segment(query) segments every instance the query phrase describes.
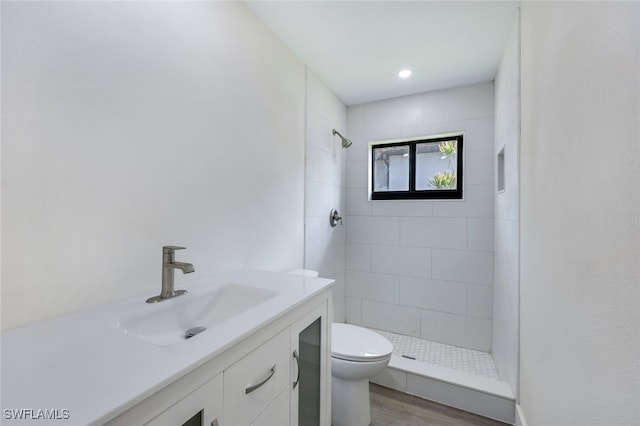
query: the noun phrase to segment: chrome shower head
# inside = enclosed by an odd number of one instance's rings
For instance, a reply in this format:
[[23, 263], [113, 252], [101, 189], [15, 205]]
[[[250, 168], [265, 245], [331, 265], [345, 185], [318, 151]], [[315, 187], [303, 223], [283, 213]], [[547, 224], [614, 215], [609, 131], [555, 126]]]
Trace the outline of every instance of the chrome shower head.
[[340, 137], [342, 146], [345, 149], [351, 146], [353, 142], [341, 135], [337, 130], [333, 129], [332, 133], [334, 134], [332, 135], [337, 135]]

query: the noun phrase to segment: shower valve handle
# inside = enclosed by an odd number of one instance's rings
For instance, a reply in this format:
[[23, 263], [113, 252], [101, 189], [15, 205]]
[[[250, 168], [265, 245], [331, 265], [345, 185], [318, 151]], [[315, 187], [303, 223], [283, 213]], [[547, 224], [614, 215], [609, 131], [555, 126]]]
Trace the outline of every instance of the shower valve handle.
[[342, 226], [343, 224], [343, 218], [341, 217], [336, 209], [332, 209], [329, 216], [329, 220], [331, 227], [333, 227], [337, 226], [338, 220]]

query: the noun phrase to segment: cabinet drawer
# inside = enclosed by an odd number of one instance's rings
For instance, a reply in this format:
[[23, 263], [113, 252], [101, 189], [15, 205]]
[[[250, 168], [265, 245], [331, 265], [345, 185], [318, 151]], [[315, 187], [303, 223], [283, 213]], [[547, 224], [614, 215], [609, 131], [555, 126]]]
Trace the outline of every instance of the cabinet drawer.
[[239, 426], [249, 425], [290, 382], [290, 361], [289, 357], [290, 341], [289, 329], [286, 329], [235, 363], [224, 371], [224, 402], [225, 424]]
[[221, 373], [199, 388], [176, 403], [146, 424], [148, 426], [182, 425], [191, 424], [217, 424], [222, 425], [222, 419], [223, 409], [222, 405], [223, 393], [223, 378]]

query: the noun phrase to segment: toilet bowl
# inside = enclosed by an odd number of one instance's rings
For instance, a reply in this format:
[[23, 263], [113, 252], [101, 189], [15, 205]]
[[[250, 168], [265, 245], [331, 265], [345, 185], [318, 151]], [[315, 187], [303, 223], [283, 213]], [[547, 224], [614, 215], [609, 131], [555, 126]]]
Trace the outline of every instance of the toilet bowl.
[[389, 362], [393, 348], [392, 343], [377, 333], [355, 325], [334, 323], [332, 327], [331, 345], [332, 387], [332, 426], [368, 426], [371, 420], [369, 396], [369, 380], [379, 374], [385, 369]]

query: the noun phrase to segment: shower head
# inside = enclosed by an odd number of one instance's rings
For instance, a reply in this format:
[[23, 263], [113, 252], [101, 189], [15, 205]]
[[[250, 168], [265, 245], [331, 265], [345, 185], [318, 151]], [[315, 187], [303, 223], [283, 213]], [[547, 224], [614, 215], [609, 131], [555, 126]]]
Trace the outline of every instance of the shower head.
[[333, 129], [332, 133], [334, 134], [332, 135], [337, 135], [340, 137], [342, 145], [343, 148], [345, 149], [351, 146], [353, 142], [350, 140], [341, 135], [337, 130]]

